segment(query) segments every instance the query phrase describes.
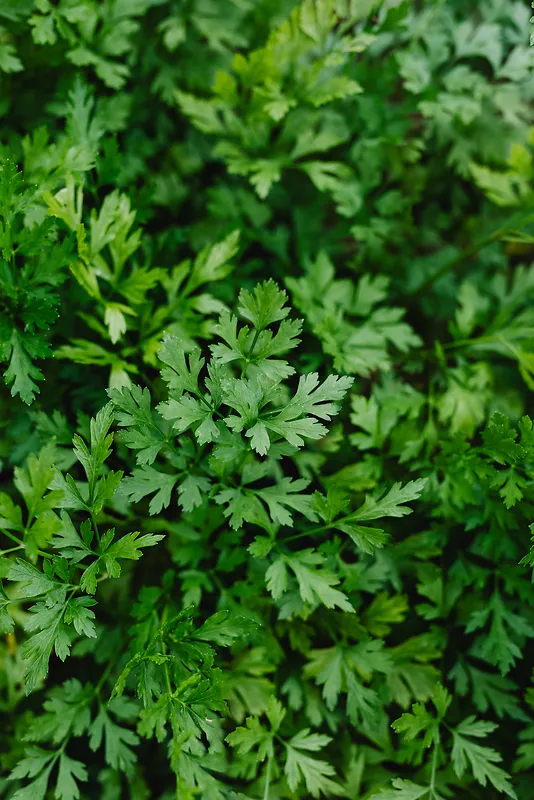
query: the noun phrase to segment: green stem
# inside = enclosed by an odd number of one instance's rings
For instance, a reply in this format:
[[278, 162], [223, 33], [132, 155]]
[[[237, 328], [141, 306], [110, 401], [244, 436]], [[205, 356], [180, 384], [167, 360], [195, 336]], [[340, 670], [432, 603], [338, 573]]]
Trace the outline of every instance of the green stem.
[[318, 526], [280, 540], [279, 544], [284, 544], [307, 536], [311, 536], [317, 533], [324, 532], [331, 529], [334, 526], [329, 524], [329, 525]]
[[19, 550], [24, 549], [24, 545], [20, 544], [15, 547], [0, 551], [0, 556], [3, 556]]
[[119, 656], [119, 652], [117, 652], [114, 657], [111, 658], [94, 689], [94, 696], [99, 696], [103, 686], [108, 677], [115, 665], [117, 661]]
[[270, 787], [271, 781], [271, 776], [272, 760], [270, 756], [268, 759], [266, 774], [266, 780], [264, 792], [263, 800], [269, 800]]
[[[313, 535], [335, 529], [337, 529], [337, 525], [346, 521], [351, 521], [358, 522], [358, 520], [354, 520], [351, 513], [329, 523], [306, 530], [294, 535], [280, 540], [277, 544], [283, 544], [308, 536], [313, 536]], [[361, 520], [364, 525], [370, 521], [366, 520]]]
[[435, 792], [436, 778], [438, 758], [439, 748], [439, 741], [434, 744], [434, 745], [431, 774], [430, 789], [433, 797], [435, 797]]
[[[165, 681], [168, 694], [171, 696], [173, 695], [170, 677], [169, 667], [166, 660], [163, 665], [164, 669]], [[169, 609], [168, 603], [166, 604], [162, 613], [161, 622], [161, 627], [163, 627], [166, 621], [168, 615]], [[162, 636], [161, 641], [162, 654], [167, 656], [167, 646]]]
[[[4, 529], [2, 532], [6, 537], [10, 539], [18, 545], [18, 547], [12, 550], [19, 549], [25, 549], [25, 543], [20, 539], [9, 531]], [[45, 552], [39, 549], [36, 549], [37, 554], [45, 558], [54, 558], [51, 554]], [[8, 550], [3, 552], [9, 552]]]
[[[154, 382], [145, 371], [139, 369], [139, 375], [142, 379], [144, 384], [150, 389], [153, 398], [158, 398], [158, 393], [157, 388]], [[140, 349], [142, 349], [143, 344], [140, 336]], [[154, 423], [152, 425], [160, 430], [158, 426]]]
[[518, 215], [514, 215], [508, 222], [487, 236], [474, 243], [471, 247], [469, 247], [447, 262], [432, 275], [427, 278], [417, 289], [407, 294], [407, 297], [413, 300], [418, 298], [449, 272], [454, 270], [461, 264], [476, 254], [487, 246], [503, 239], [506, 234], [509, 233], [517, 227], [528, 222], [533, 213], [531, 208], [528, 213], [524, 213], [518, 217]]
[[164, 666], [165, 683], [166, 683], [167, 693], [171, 696], [173, 695], [171, 683], [170, 678], [170, 674], [167, 662], [165, 662], [163, 666]]
[[251, 345], [247, 354], [245, 358], [245, 362], [241, 372], [240, 378], [244, 378], [253, 353], [255, 347], [257, 343], [261, 330], [256, 329]]
[[417, 299], [429, 289], [438, 281], [448, 273], [454, 270], [461, 264], [473, 256], [482, 249], [492, 243], [498, 240], [501, 236], [496, 236], [495, 233], [480, 241], [463, 251], [457, 256], [447, 262], [432, 275], [427, 278], [417, 289], [408, 295], [412, 299]]
[[39, 595], [35, 595], [24, 597], [8, 598], [8, 605], [15, 604], [19, 604], [27, 602], [36, 602], [37, 599], [41, 597], [47, 593], [43, 593]]
[[95, 514], [91, 510], [90, 515], [92, 523], [95, 533], [98, 544], [100, 545], [100, 541], [101, 541]]
[[5, 536], [15, 542], [20, 546], [24, 546], [23, 542], [17, 537], [9, 531], [4, 529], [3, 531], [2, 531]]
[[218, 414], [221, 416], [219, 412], [217, 410], [213, 409], [211, 405], [199, 389], [195, 393], [195, 394], [198, 399], [205, 404], [208, 409], [213, 413]]
[[499, 337], [495, 335], [484, 335], [486, 336], [475, 337], [477, 338], [458, 340], [442, 344], [444, 350], [454, 349], [463, 347], [499, 341]]

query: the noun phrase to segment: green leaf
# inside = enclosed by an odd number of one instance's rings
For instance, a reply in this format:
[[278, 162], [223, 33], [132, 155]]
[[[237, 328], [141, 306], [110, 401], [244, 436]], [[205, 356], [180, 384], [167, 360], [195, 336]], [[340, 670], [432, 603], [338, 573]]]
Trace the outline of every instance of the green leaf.
[[22, 513], [20, 507], [16, 505], [10, 497], [3, 492], [0, 492], [0, 530], [13, 530], [21, 532], [25, 529], [22, 523]]
[[38, 682], [48, 674], [49, 661], [53, 651], [63, 662], [69, 654], [73, 633], [72, 629], [68, 627], [63, 618], [66, 606], [62, 601], [49, 606], [45, 602], [40, 602], [30, 608], [32, 615], [25, 625], [25, 629], [33, 634], [23, 644], [21, 650], [22, 659], [26, 662], [24, 690], [26, 694], [30, 694], [37, 686]]
[[197, 399], [188, 395], [183, 395], [179, 400], [173, 399], [160, 404], [158, 408], [164, 419], [173, 422], [173, 427], [178, 433], [182, 433], [192, 426], [195, 426], [195, 435], [199, 444], [202, 445], [216, 440], [219, 436], [220, 432], [213, 419], [214, 409]]
[[198, 349], [188, 354], [187, 360], [184, 350], [177, 337], [165, 334], [158, 354], [160, 360], [168, 367], [162, 370], [162, 376], [173, 392], [173, 396], [179, 397], [184, 391], [194, 395], [198, 394], [198, 378], [205, 361], [201, 358]]
[[384, 547], [390, 537], [386, 532], [381, 529], [353, 524], [351, 519], [341, 519], [332, 523], [331, 527], [346, 533], [352, 540], [357, 547], [365, 553], [371, 554], [377, 549]]
[[[0, 70], [5, 73], [13, 73], [22, 71], [24, 69], [22, 61], [17, 57], [16, 50], [13, 44], [4, 41], [0, 46]], [[4, 29], [0, 27], [0, 33], [4, 33]]]
[[209, 245], [203, 249], [195, 261], [185, 289], [185, 293], [190, 293], [203, 284], [223, 279], [232, 271], [233, 267], [230, 260], [238, 253], [240, 234], [239, 230], [235, 230], [223, 240], [213, 245]]
[[409, 741], [417, 738], [420, 734], [424, 734], [422, 745], [428, 747], [439, 742], [439, 734], [438, 725], [436, 719], [430, 714], [422, 703], [417, 703], [412, 706], [412, 713], [405, 713], [391, 725], [397, 733], [402, 733], [405, 739]]
[[502, 596], [495, 591], [484, 607], [471, 613], [465, 631], [469, 633], [483, 629], [489, 621], [489, 631], [478, 638], [477, 645], [481, 656], [500, 668], [502, 676], [506, 674], [522, 654], [518, 642], [523, 642], [523, 638], [534, 638], [534, 629], [526, 618], [510, 610], [504, 602]]
[[[275, 382], [282, 380], [294, 373], [294, 369], [284, 360], [271, 358], [296, 347], [300, 341], [299, 336], [302, 326], [301, 320], [289, 320], [283, 319], [277, 331], [256, 329], [251, 330], [246, 326], [237, 331], [238, 319], [228, 312], [223, 312], [216, 327], [216, 332], [225, 342], [210, 346], [215, 365], [223, 365], [238, 361], [243, 362], [242, 375], [251, 364], [256, 368], [256, 372], [270, 381]], [[249, 313], [260, 325], [263, 321], [258, 312]]]
[[461, 777], [469, 766], [476, 781], [484, 787], [489, 783], [499, 791], [511, 798], [518, 798], [512, 787], [509, 774], [495, 764], [502, 762], [502, 757], [492, 748], [471, 742], [468, 737], [485, 737], [496, 727], [492, 723], [478, 722], [473, 717], [469, 717], [453, 730], [453, 738], [452, 761], [454, 770], [457, 776]]
[[47, 490], [53, 479], [56, 453], [53, 441], [42, 449], [38, 455], [32, 453], [27, 457], [26, 468], [16, 467], [14, 471], [14, 484], [24, 499], [28, 512], [29, 523], [35, 518], [55, 507], [58, 496], [53, 492], [47, 495]]
[[126, 534], [114, 541], [103, 550], [106, 557], [111, 557], [115, 559], [124, 558], [122, 559], [137, 560], [142, 556], [142, 548], [156, 545], [160, 541], [165, 537], [163, 535], [149, 534], [142, 535], [138, 532]]
[[229, 610], [223, 610], [218, 612], [207, 619], [195, 632], [195, 638], [205, 641], [212, 642], [221, 646], [229, 646], [242, 637], [249, 631], [256, 629], [256, 625], [245, 617], [233, 615]]
[[74, 526], [68, 514], [64, 510], [60, 514], [62, 525], [51, 543], [54, 548], [63, 551], [63, 555], [73, 561], [73, 563], [78, 563], [94, 553], [91, 547], [94, 533], [91, 525], [82, 526], [83, 538], [78, 532]]
[[[8, 347], [6, 360], [9, 359], [9, 365], [4, 374], [4, 379], [7, 385], [11, 385], [11, 393], [13, 397], [20, 395], [23, 402], [29, 405], [34, 401], [36, 394], [40, 391], [36, 381], [44, 379], [43, 372], [32, 363], [29, 348], [24, 337], [14, 329]], [[44, 349], [39, 355], [45, 355]]]
[[[139, 738], [134, 732], [117, 724], [102, 705], [89, 730], [90, 735], [89, 744], [91, 750], [95, 751], [99, 749], [104, 739], [105, 743], [105, 759], [107, 764], [114, 769], [128, 773], [133, 767], [136, 761], [136, 752], [131, 748], [138, 744]], [[116, 698], [110, 702], [110, 708], [121, 708], [116, 705], [122, 701]]]
[[410, 781], [396, 778], [392, 782], [392, 789], [382, 789], [380, 793], [375, 796], [381, 800], [418, 800], [425, 797], [431, 791], [429, 786], [425, 787], [416, 784]]
[[[269, 431], [285, 439], [293, 446], [303, 447], [305, 438], [315, 440], [323, 437], [327, 432], [326, 427], [318, 422], [314, 417], [329, 421], [333, 415], [338, 414], [339, 408], [334, 402], [342, 399], [352, 384], [354, 379], [347, 377], [329, 376], [321, 385], [317, 373], [312, 373], [300, 378], [296, 393], [290, 401], [281, 410], [263, 418], [262, 425]], [[251, 436], [258, 442], [257, 428], [251, 427], [246, 432], [247, 436]], [[261, 450], [265, 450], [265, 437], [261, 437], [258, 444]]]
[[18, 558], [8, 564], [6, 576], [12, 581], [20, 582], [21, 588], [26, 596], [35, 597], [52, 591], [62, 586], [58, 580], [45, 574], [28, 562]]
[[286, 745], [286, 761], [284, 770], [291, 791], [295, 791], [301, 781], [305, 782], [306, 788], [312, 797], [318, 797], [323, 793], [336, 793], [342, 788], [331, 778], [336, 774], [333, 766], [328, 762], [308, 756], [303, 751], [316, 751], [324, 747], [331, 741], [330, 737], [316, 734], [308, 735], [308, 730], [304, 730], [292, 738]]
[[311, 496], [303, 494], [303, 490], [308, 486], [308, 481], [301, 479], [294, 480], [286, 477], [273, 486], [255, 490], [255, 494], [266, 504], [273, 522], [289, 526], [293, 526], [293, 519], [289, 509], [299, 512], [312, 522], [317, 519], [311, 505]]
[[50, 776], [53, 766], [50, 762], [53, 758], [54, 754], [37, 747], [28, 747], [24, 758], [20, 760], [9, 776], [9, 780], [19, 780], [26, 777], [35, 778], [25, 787], [19, 789], [12, 795], [17, 800], [44, 800], [48, 787]]
[[408, 483], [403, 486], [400, 482], [394, 484], [388, 492], [379, 499], [375, 499], [367, 495], [364, 503], [357, 511], [350, 515], [350, 521], [368, 521], [384, 517], [393, 517], [397, 518], [405, 516], [412, 513], [412, 509], [408, 508], [405, 504], [413, 501], [419, 498], [425, 487], [426, 479], [417, 479]]
[[97, 638], [96, 629], [94, 623], [95, 613], [88, 608], [97, 604], [93, 598], [83, 597], [69, 599], [65, 607], [63, 618], [66, 624], [71, 624], [75, 627], [76, 632], [89, 638]]
[[55, 796], [60, 800], [78, 800], [80, 797], [80, 792], [77, 781], [82, 782], [88, 780], [88, 774], [84, 764], [77, 760], [72, 759], [63, 752], [59, 758], [59, 766]]
[[3, 587], [0, 582], [0, 634], [5, 635], [13, 632], [14, 628], [14, 622], [10, 616], [7, 609], [11, 601], [4, 591]]
[[204, 495], [211, 489], [211, 482], [207, 479], [190, 473], [183, 481], [178, 488], [178, 505], [187, 513], [191, 512], [196, 508], [202, 505]]
[[[280, 598], [287, 585], [284, 569], [288, 566], [294, 574], [298, 584], [299, 592], [303, 602], [313, 605], [320, 603], [324, 604], [327, 608], [337, 607], [347, 612], [352, 613], [354, 609], [345, 594], [339, 590], [334, 588], [339, 582], [339, 578], [327, 569], [316, 569], [323, 566], [325, 561], [324, 557], [310, 549], [296, 552], [290, 556], [280, 556], [268, 569], [266, 575], [268, 588], [275, 600]], [[284, 565], [283, 569], [280, 562]]]
[[287, 299], [287, 295], [285, 291], [278, 288], [277, 284], [272, 279], [256, 285], [253, 293], [243, 289], [239, 296], [239, 313], [252, 324], [257, 331], [261, 331], [274, 323], [285, 319], [289, 313], [289, 308], [285, 306]]
[[152, 464], [165, 443], [165, 435], [158, 424], [152, 411], [150, 391], [136, 386], [108, 390], [108, 394], [113, 404], [116, 419], [119, 426], [127, 429], [122, 435], [122, 439], [128, 447], [136, 451], [137, 464], [148, 465]]
[[265, 729], [256, 717], [249, 717], [246, 721], [246, 727], [238, 727], [226, 737], [226, 741], [235, 749], [239, 755], [245, 755], [258, 748], [257, 753], [253, 756], [257, 762], [263, 761], [267, 757], [272, 757], [273, 751], [273, 734]]
[[86, 474], [89, 487], [89, 503], [91, 504], [94, 498], [98, 478], [101, 473], [103, 465], [111, 453], [111, 446], [114, 436], [109, 432], [113, 419], [113, 406], [108, 403], [90, 423], [90, 446], [88, 447], [81, 437], [75, 434], [73, 441], [75, 455], [82, 465]]
[[166, 508], [170, 504], [171, 494], [174, 487], [178, 479], [176, 475], [163, 473], [152, 467], [144, 466], [133, 470], [132, 476], [125, 478], [122, 483], [121, 488], [121, 492], [133, 502], [138, 502], [150, 494], [156, 493], [149, 503], [149, 514], [158, 514], [162, 508]]
[[215, 497], [216, 503], [226, 505], [224, 512], [225, 516], [230, 517], [230, 523], [233, 528], [240, 528], [244, 521], [253, 522], [269, 530], [269, 518], [266, 514], [260, 499], [264, 502], [268, 509], [272, 523], [293, 526], [293, 516], [290, 510], [294, 510], [304, 515], [307, 519], [315, 520], [316, 516], [312, 507], [311, 496], [303, 494], [303, 490], [307, 487], [308, 481], [301, 479], [284, 478], [277, 484], [261, 489], [244, 488], [226, 489], [218, 493]]

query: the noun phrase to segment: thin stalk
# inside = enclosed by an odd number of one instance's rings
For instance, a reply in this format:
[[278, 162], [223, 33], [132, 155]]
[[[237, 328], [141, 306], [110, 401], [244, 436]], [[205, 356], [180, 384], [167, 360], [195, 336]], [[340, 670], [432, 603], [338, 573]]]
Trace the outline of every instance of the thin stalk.
[[92, 510], [90, 513], [91, 520], [98, 544], [100, 544], [100, 540], [101, 542], [98, 526], [96, 519], [96, 516]]
[[502, 339], [497, 335], [493, 335], [486, 335], [469, 339], [458, 340], [442, 344], [443, 349], [446, 350], [455, 349], [463, 347], [477, 345], [499, 341]]
[[[9, 531], [4, 529], [1, 533], [14, 542], [20, 547], [12, 549], [25, 549], [25, 543], [20, 539]], [[54, 557], [50, 554], [38, 549], [37, 554], [45, 558], [52, 558]], [[8, 550], [3, 552], [9, 552]]]
[[272, 760], [270, 756], [267, 763], [266, 778], [265, 788], [264, 791], [263, 800], [269, 800], [271, 777]]
[[105, 682], [109, 676], [112, 670], [115, 666], [119, 656], [119, 653], [116, 653], [114, 657], [110, 659], [99, 680], [94, 689], [94, 696], [99, 696]]
[[520, 216], [516, 215], [510, 219], [502, 226], [487, 236], [479, 240], [469, 247], [447, 262], [432, 275], [427, 278], [416, 290], [405, 295], [412, 300], [427, 292], [435, 283], [448, 273], [454, 270], [461, 264], [476, 254], [487, 246], [500, 240], [517, 227], [529, 221], [533, 214], [533, 210], [531, 209]]
[[439, 748], [439, 741], [434, 744], [434, 745], [431, 774], [430, 789], [433, 797], [435, 797], [436, 778]]
[[9, 597], [7, 605], [11, 605], [20, 604], [28, 602], [36, 602], [37, 599], [44, 596], [47, 593], [40, 593], [42, 594], [23, 597], [19, 597], [13, 598]]
[[[169, 668], [166, 660], [163, 665], [164, 669], [165, 683], [166, 683], [167, 693], [172, 697], [173, 693], [171, 684]], [[166, 604], [162, 613], [161, 622], [161, 627], [163, 627], [167, 619], [169, 608], [168, 604]], [[167, 646], [162, 636], [161, 640], [161, 644], [162, 654], [167, 656]]]
[[164, 668], [165, 681], [168, 695], [172, 697], [173, 694], [172, 689], [169, 670], [167, 662], [165, 662], [163, 666]]
[[318, 526], [288, 537], [283, 539], [278, 542], [280, 544], [296, 540], [304, 537], [313, 535], [317, 533], [324, 532], [332, 528], [334, 526], [330, 524], [328, 525]]
[[0, 556], [3, 556], [19, 550], [24, 549], [24, 545], [20, 544], [15, 547], [6, 549], [7, 550], [0, 551]]
[[261, 332], [259, 329], [256, 329], [250, 348], [245, 359], [245, 363], [242, 369], [240, 378], [244, 378], [245, 377], [247, 369], [255, 347], [257, 343], [259, 336]]
[[24, 543], [17, 537], [9, 531], [4, 529], [2, 532], [6, 537], [10, 539], [16, 543], [20, 546], [24, 547]]

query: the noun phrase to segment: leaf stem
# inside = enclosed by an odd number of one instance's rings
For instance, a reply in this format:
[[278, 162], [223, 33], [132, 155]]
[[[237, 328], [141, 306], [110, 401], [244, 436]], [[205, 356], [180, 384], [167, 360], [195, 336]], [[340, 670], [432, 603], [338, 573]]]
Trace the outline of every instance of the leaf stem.
[[435, 789], [437, 768], [439, 748], [439, 742], [435, 742], [434, 746], [432, 762], [431, 775], [430, 790], [434, 798], [435, 796]]
[[479, 240], [448, 261], [433, 274], [426, 279], [418, 288], [411, 292], [407, 293], [406, 297], [415, 300], [428, 291], [432, 286], [449, 272], [454, 270], [461, 264], [489, 245], [501, 240], [506, 234], [511, 232], [516, 227], [526, 223], [533, 214], [533, 210], [531, 208], [527, 213], [523, 213], [519, 218], [517, 214], [510, 218], [507, 222], [487, 236]]
[[326, 524], [324, 525], [315, 527], [301, 532], [292, 536], [287, 537], [283, 539], [278, 542], [280, 544], [296, 540], [303, 537], [308, 536], [314, 535], [318, 533], [324, 532], [333, 528], [335, 526], [332, 524]]
[[241, 373], [240, 378], [244, 378], [253, 353], [255, 347], [257, 343], [261, 330], [259, 329], [255, 329], [255, 333], [250, 347], [248, 352], [245, 358], [245, 362], [242, 369]]
[[[168, 694], [172, 697], [173, 694], [172, 689], [170, 678], [169, 668], [166, 660], [163, 665], [164, 669], [165, 681]], [[160, 626], [163, 627], [167, 619], [169, 610], [169, 606], [167, 602], [164, 608], [162, 613]], [[162, 636], [161, 638], [161, 646], [163, 655], [167, 655], [167, 646]]]
[[463, 339], [445, 343], [442, 346], [444, 350], [448, 350], [458, 348], [500, 341], [500, 337], [494, 333], [489, 335], [486, 335], [469, 339]]
[[99, 532], [98, 525], [96, 519], [96, 515], [95, 515], [93, 510], [91, 510], [90, 515], [92, 523], [95, 533], [98, 544], [100, 545], [101, 540]]
[[115, 666], [121, 652], [116, 652], [114, 656], [110, 659], [99, 680], [94, 689], [93, 696], [99, 696], [102, 688], [105, 682], [109, 676], [111, 672]]
[[272, 758], [269, 756], [267, 764], [266, 776], [266, 780], [263, 798], [263, 800], [269, 800], [270, 788], [271, 780]]
[[20, 544], [15, 547], [6, 549], [7, 550], [0, 551], [0, 556], [3, 556], [19, 550], [24, 548], [24, 544]]
[[[26, 545], [25, 545], [24, 541], [20, 539], [10, 532], [4, 529], [2, 532], [5, 536], [15, 542], [19, 547], [13, 549], [13, 550], [20, 549], [24, 549]], [[45, 558], [53, 559], [53, 555], [39, 549], [36, 549], [37, 554]], [[4, 553], [10, 552], [8, 549]]]

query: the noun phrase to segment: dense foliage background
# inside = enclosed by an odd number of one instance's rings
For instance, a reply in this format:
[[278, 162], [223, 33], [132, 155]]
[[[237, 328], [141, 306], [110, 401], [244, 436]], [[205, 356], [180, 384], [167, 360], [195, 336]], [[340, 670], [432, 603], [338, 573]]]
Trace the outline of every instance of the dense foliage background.
[[534, 282], [534, 57], [529, 45], [531, 8], [522, 0], [36, 0], [0, 0], [0, 358], [4, 364], [0, 401], [0, 796], [6, 800], [296, 798], [328, 796], [388, 800], [532, 798], [534, 774], [533, 602], [534, 530]]

